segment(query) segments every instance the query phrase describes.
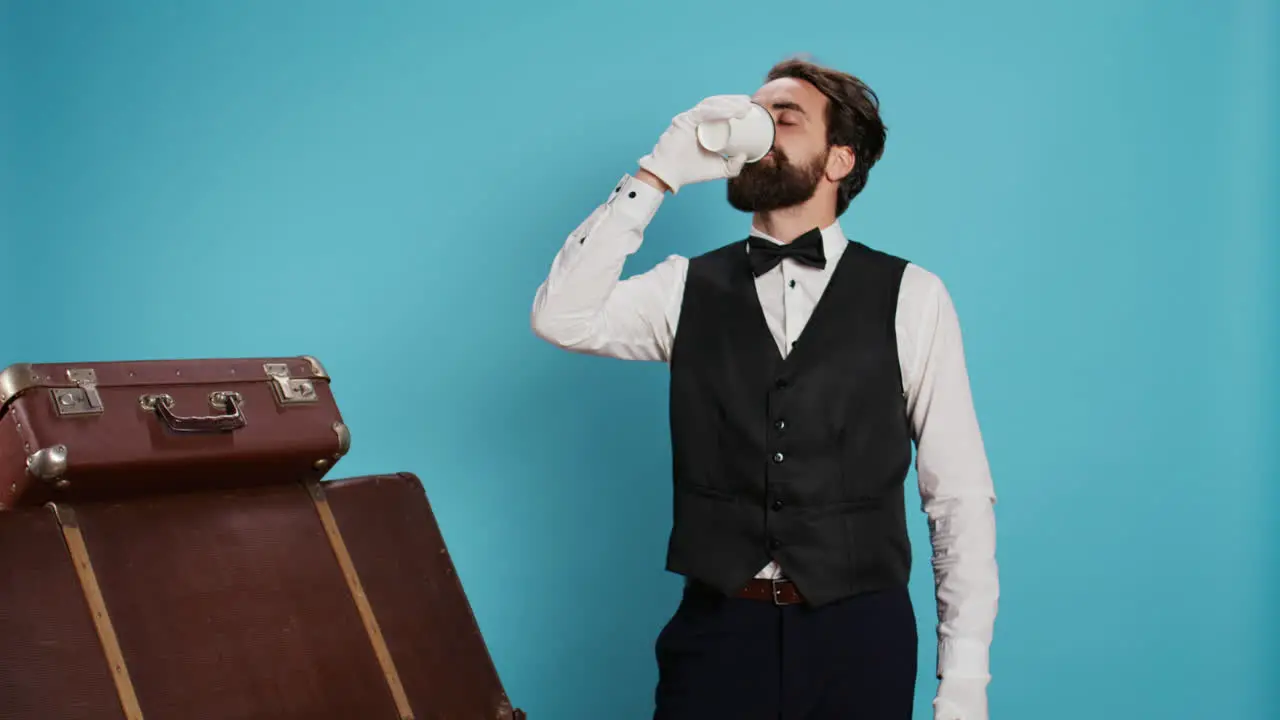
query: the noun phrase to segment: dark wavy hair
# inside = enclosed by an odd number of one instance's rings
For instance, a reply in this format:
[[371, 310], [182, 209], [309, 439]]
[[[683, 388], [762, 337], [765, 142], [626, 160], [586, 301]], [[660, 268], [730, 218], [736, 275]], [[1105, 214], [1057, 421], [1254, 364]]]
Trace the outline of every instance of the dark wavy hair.
[[842, 215], [853, 199], [865, 187], [870, 170], [881, 157], [886, 139], [886, 127], [880, 117], [878, 97], [862, 80], [848, 73], [823, 66], [804, 58], [796, 57], [782, 61], [768, 71], [766, 83], [781, 78], [794, 78], [810, 83], [826, 96], [829, 102], [826, 115], [828, 144], [851, 147], [855, 157], [854, 169], [840, 182], [837, 195], [836, 215]]

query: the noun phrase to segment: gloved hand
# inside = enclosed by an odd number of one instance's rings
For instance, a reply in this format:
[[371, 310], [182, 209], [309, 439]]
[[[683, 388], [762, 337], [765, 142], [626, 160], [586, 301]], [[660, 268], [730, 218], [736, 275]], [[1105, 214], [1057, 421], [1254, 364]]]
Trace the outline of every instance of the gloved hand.
[[934, 720], [988, 720], [987, 680], [978, 678], [952, 678], [944, 677], [940, 682], [934, 703]]
[[697, 142], [696, 127], [700, 122], [746, 117], [751, 105], [751, 99], [745, 95], [719, 95], [706, 98], [694, 107], [676, 116], [650, 153], [639, 159], [639, 166], [656, 176], [669, 186], [674, 194], [684, 185], [738, 176], [745, 164], [746, 154], [728, 158], [706, 150]]

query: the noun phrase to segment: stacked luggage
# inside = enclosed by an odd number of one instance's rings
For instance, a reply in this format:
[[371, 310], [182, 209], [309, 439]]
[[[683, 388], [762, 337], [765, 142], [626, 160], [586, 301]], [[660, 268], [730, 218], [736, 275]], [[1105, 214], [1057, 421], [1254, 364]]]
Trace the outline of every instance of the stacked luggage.
[[350, 447], [350, 438], [321, 365], [310, 357], [17, 365], [0, 372], [0, 719], [242, 720], [523, 719], [506, 696], [418, 477], [406, 473], [324, 480]]

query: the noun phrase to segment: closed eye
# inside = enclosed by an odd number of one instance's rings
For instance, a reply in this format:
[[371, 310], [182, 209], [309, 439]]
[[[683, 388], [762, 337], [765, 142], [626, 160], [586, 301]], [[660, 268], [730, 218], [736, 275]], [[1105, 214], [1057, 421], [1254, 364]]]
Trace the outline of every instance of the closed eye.
[[786, 111], [778, 115], [778, 123], [782, 125], [798, 125], [803, 119], [803, 115], [793, 111]]
[[786, 125], [794, 125], [798, 124], [806, 119], [806, 113], [804, 109], [796, 103], [787, 101], [779, 101], [771, 104], [772, 109], [778, 112], [777, 119], [779, 124]]

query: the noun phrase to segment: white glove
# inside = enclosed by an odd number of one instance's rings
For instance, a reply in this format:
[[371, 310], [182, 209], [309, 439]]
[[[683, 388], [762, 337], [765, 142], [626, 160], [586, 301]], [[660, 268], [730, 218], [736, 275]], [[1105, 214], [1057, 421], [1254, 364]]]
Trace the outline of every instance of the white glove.
[[986, 679], [974, 678], [952, 678], [944, 677], [939, 684], [936, 698], [933, 702], [934, 710], [934, 720], [988, 720], [988, 709], [986, 688], [988, 683]]
[[684, 185], [738, 176], [745, 164], [746, 154], [729, 158], [704, 149], [697, 141], [696, 128], [700, 122], [745, 117], [749, 112], [752, 100], [746, 95], [719, 95], [706, 98], [693, 108], [676, 116], [650, 153], [639, 159], [639, 166], [656, 176], [668, 185], [674, 194]]

